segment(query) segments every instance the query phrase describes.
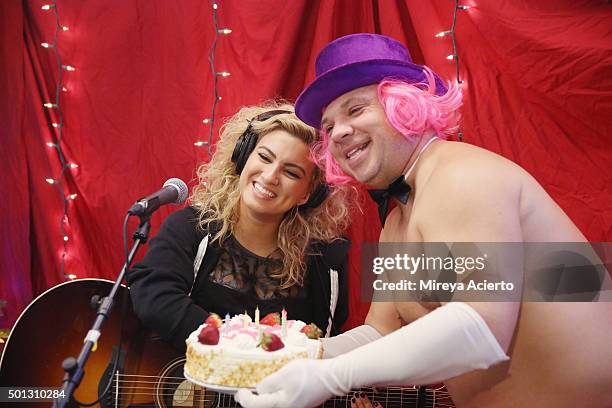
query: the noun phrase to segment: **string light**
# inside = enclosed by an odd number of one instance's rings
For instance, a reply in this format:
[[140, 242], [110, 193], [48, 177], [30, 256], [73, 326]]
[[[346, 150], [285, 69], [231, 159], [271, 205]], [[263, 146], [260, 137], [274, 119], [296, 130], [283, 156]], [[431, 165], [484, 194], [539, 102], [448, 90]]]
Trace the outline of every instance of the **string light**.
[[209, 125], [209, 134], [208, 141], [198, 141], [194, 142], [194, 146], [198, 147], [207, 146], [208, 154], [212, 155], [212, 146], [216, 107], [218, 102], [222, 100], [222, 98], [219, 94], [218, 85], [218, 77], [222, 77], [226, 78], [230, 76], [230, 72], [224, 71], [216, 71], [215, 66], [215, 52], [218, 39], [220, 35], [228, 35], [233, 31], [228, 28], [219, 28], [217, 16], [218, 4], [213, 0], [211, 2], [213, 10], [213, 18], [215, 35], [209, 54], [209, 60], [214, 80], [214, 98], [210, 117], [202, 120], [202, 123]]
[[56, 120], [51, 122], [51, 126], [56, 129], [57, 140], [50, 142], [46, 142], [47, 147], [54, 148], [61, 166], [61, 170], [58, 177], [45, 179], [46, 183], [56, 186], [62, 197], [64, 210], [59, 221], [60, 227], [60, 232], [63, 242], [63, 248], [61, 254], [60, 270], [63, 276], [67, 279], [75, 279], [78, 277], [74, 274], [67, 274], [65, 271], [65, 261], [68, 254], [68, 246], [69, 236], [67, 231], [69, 202], [77, 198], [77, 194], [65, 194], [64, 177], [71, 177], [71, 172], [67, 172], [68, 169], [74, 169], [78, 168], [78, 164], [68, 161], [62, 149], [63, 125], [63, 114], [61, 108], [61, 93], [69, 91], [62, 84], [63, 71], [75, 72], [77, 68], [68, 64], [63, 64], [58, 50], [59, 46], [60, 33], [68, 33], [69, 27], [61, 24], [57, 4], [57, 0], [53, 0], [52, 4], [46, 4], [41, 7], [44, 11], [52, 10], [55, 18], [55, 30], [53, 42], [44, 42], [40, 45], [49, 49], [53, 49], [56, 58], [58, 73], [56, 81], [55, 96], [55, 100], [44, 103], [44, 107], [48, 109], [55, 109]]
[[440, 38], [451, 34], [451, 31], [444, 31], [437, 33], [435, 36], [435, 37]]
[[[452, 25], [450, 30], [442, 31], [435, 34], [435, 38], [442, 38], [447, 36], [451, 36], [453, 48], [453, 53], [446, 56], [446, 59], [450, 61], [455, 61], [456, 80], [459, 85], [463, 84], [464, 82], [460, 77], [459, 60], [459, 56], [455, 34], [456, 23], [457, 17], [457, 12], [460, 10], [464, 11], [469, 9], [472, 7], [468, 5], [459, 5], [459, 1], [455, 0], [455, 5], [454, 9]], [[463, 135], [459, 127], [458, 134], [459, 140], [462, 141]]]

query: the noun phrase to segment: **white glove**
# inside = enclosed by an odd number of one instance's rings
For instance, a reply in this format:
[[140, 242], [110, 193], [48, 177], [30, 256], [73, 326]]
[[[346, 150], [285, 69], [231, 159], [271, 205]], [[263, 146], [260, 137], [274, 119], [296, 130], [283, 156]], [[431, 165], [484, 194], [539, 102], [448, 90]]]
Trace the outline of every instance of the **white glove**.
[[330, 358], [350, 351], [354, 349], [379, 339], [382, 337], [378, 331], [371, 326], [367, 325], [361, 325], [337, 336], [326, 338], [322, 338], [321, 341], [324, 351], [323, 358]]
[[417, 385], [436, 383], [476, 369], [485, 369], [492, 365], [508, 359], [488, 327], [478, 313], [465, 303], [448, 303], [410, 324], [376, 341], [335, 358], [323, 360], [297, 360], [290, 363], [274, 374], [264, 379], [256, 388], [259, 396], [247, 390], [240, 390], [235, 398], [244, 408], [275, 408], [308, 407], [320, 404], [333, 395], [345, 395], [352, 389], [368, 385], [412, 384]]
[[261, 381], [256, 387], [259, 396], [246, 389], [240, 389], [235, 396], [235, 400], [242, 406], [248, 408], [291, 408], [310, 407], [320, 405], [334, 395], [344, 395], [341, 389], [333, 388], [326, 374], [329, 370], [334, 359], [319, 360], [313, 359], [299, 359], [289, 363], [280, 370]]

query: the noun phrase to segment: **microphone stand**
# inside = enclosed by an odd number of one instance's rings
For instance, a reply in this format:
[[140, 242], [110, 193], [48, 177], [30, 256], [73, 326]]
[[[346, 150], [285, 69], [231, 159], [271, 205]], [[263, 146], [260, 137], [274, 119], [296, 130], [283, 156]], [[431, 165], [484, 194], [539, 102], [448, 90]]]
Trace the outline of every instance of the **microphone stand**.
[[78, 387], [84, 375], [84, 368], [90, 353], [100, 337], [102, 325], [107, 319], [112, 309], [116, 294], [120, 286], [125, 274], [135, 255], [140, 245], [146, 243], [150, 230], [150, 213], [139, 215], [140, 223], [132, 238], [134, 243], [126, 261], [115, 282], [108, 296], [102, 298], [98, 305], [96, 318], [92, 327], [88, 332], [78, 358], [68, 357], [62, 362], [62, 366], [65, 372], [62, 388], [59, 393], [62, 397], [55, 399], [52, 406], [54, 408], [64, 408], [73, 398], [73, 394]]

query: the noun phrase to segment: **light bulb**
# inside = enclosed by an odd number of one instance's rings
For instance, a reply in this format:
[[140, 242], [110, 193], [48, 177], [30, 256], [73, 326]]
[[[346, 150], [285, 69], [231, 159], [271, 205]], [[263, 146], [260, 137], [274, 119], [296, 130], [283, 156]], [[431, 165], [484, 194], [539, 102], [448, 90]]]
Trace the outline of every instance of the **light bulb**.
[[451, 34], [451, 31], [444, 31], [437, 33], [435, 36], [435, 37], [440, 38], [445, 36]]

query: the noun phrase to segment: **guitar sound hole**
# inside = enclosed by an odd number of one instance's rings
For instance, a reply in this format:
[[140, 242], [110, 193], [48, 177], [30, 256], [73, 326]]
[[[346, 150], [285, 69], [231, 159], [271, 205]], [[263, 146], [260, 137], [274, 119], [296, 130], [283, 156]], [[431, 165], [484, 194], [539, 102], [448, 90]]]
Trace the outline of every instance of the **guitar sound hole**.
[[217, 393], [193, 384], [185, 379], [183, 375], [184, 359], [174, 363], [165, 370], [164, 374], [160, 379], [157, 393], [162, 406], [167, 407], [188, 407], [209, 408], [223, 406], [219, 404], [219, 397]]

